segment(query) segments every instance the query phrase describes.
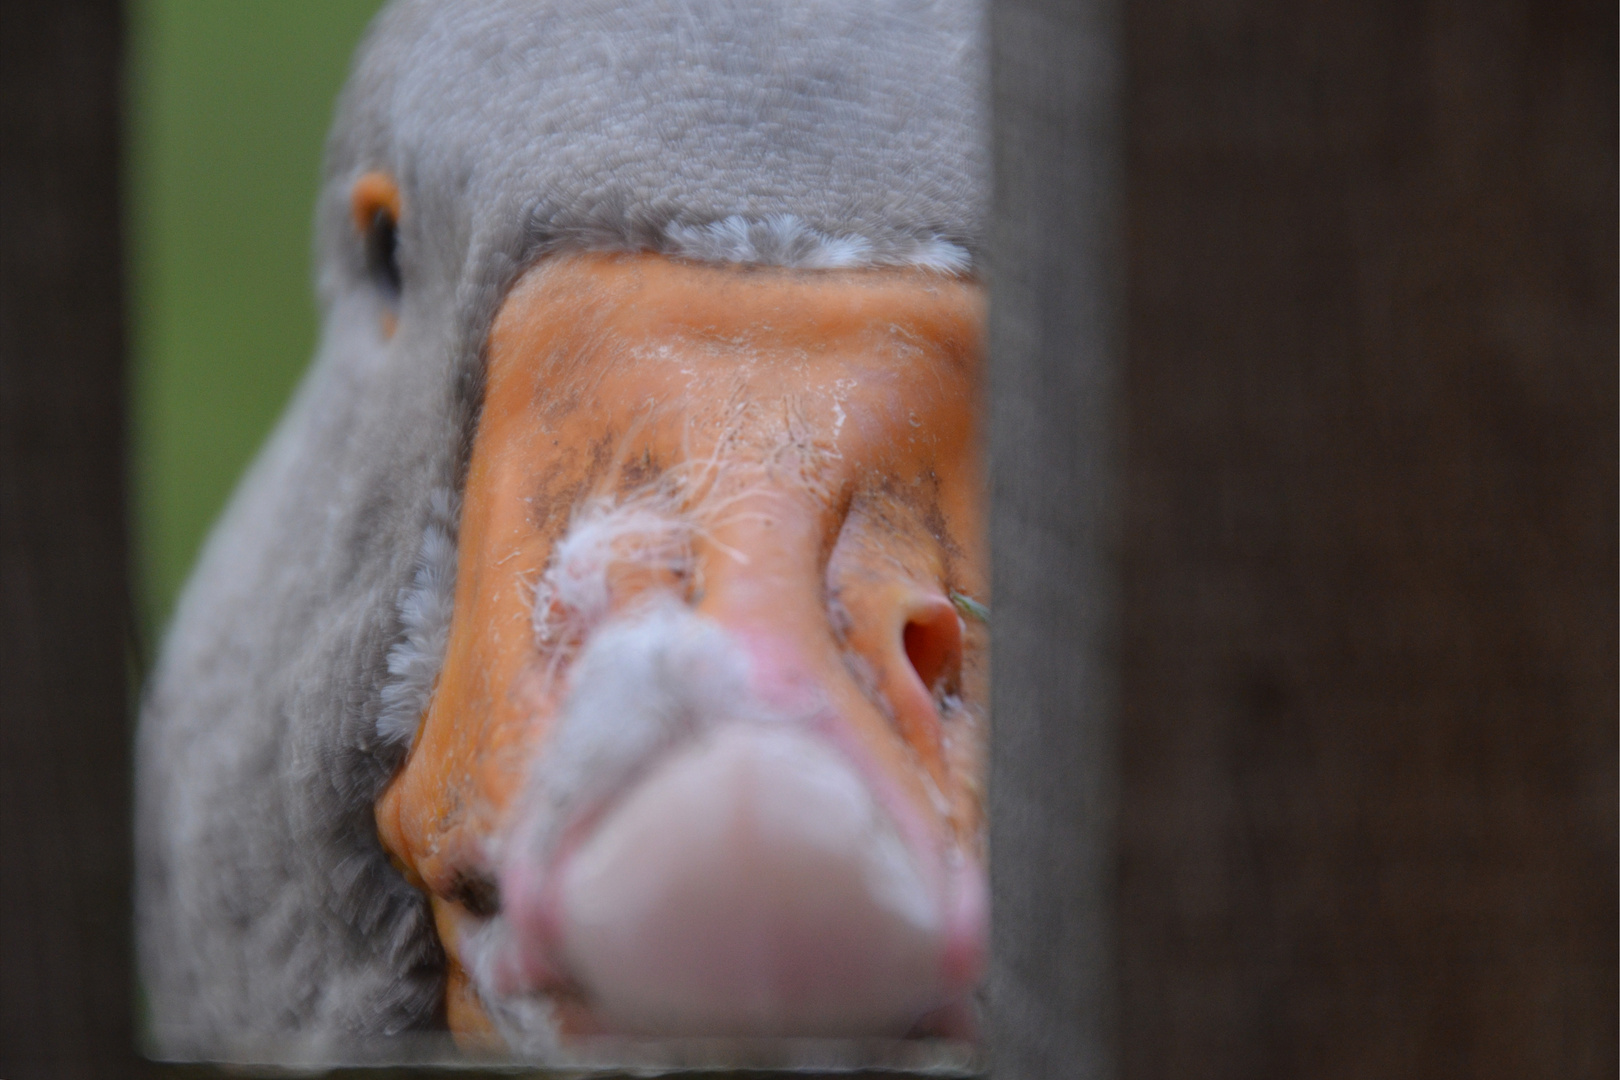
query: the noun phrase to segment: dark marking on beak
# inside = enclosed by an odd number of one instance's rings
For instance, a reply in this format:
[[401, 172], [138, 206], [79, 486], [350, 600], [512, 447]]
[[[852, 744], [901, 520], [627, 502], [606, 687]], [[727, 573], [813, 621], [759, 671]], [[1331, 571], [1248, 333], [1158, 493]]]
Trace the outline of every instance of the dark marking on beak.
[[478, 875], [457, 875], [449, 890], [448, 898], [462, 907], [474, 917], [483, 919], [493, 917], [501, 912], [501, 901], [499, 887], [492, 879]]

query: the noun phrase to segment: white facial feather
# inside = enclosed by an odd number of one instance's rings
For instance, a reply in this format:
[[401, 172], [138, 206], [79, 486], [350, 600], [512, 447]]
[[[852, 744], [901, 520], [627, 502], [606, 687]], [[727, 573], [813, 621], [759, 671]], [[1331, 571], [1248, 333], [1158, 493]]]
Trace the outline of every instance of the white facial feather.
[[663, 251], [676, 256], [700, 261], [825, 270], [880, 266], [911, 266], [946, 273], [965, 273], [971, 269], [971, 257], [965, 248], [939, 237], [894, 238], [881, 245], [859, 235], [829, 235], [791, 214], [774, 214], [758, 220], [736, 215], [703, 225], [673, 223], [665, 229]]
[[389, 650], [387, 660], [389, 679], [381, 691], [382, 707], [377, 720], [377, 734], [386, 743], [409, 748], [413, 741], [443, 663], [454, 604], [457, 550], [456, 537], [458, 506], [456, 496], [446, 489], [436, 489], [430, 498], [430, 519], [423, 532], [411, 584], [397, 600], [402, 636]]
[[564, 660], [612, 610], [614, 572], [637, 568], [665, 578], [683, 591], [692, 574], [692, 542], [697, 530], [690, 517], [678, 512], [674, 498], [660, 491], [624, 500], [593, 498], [577, 511], [568, 533], [555, 545], [549, 564], [537, 586], [532, 621], [536, 644], [542, 652]]

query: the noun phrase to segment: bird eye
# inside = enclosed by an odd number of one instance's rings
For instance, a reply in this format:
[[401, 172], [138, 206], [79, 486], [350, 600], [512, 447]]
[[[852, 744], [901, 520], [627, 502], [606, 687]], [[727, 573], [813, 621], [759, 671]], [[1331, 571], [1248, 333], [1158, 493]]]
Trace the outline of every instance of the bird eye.
[[398, 225], [401, 213], [401, 198], [398, 186], [390, 176], [380, 172], [368, 172], [357, 179], [351, 191], [351, 212], [354, 225], [363, 242], [366, 268], [369, 276], [389, 300], [397, 299], [402, 288], [402, 277], [398, 255]]
[[385, 208], [378, 208], [373, 216], [365, 238], [367, 269], [373, 278], [390, 298], [396, 298], [401, 291], [402, 281], [398, 260], [397, 243], [397, 222]]

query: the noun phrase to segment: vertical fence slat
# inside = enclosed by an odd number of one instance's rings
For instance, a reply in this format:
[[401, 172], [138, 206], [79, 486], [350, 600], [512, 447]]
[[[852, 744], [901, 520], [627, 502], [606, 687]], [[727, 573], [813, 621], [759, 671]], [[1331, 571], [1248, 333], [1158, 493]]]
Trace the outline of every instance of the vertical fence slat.
[[1139, 0], [1126, 9], [1128, 288], [1123, 409], [1120, 917], [1122, 1072], [1129, 1077], [1614, 1077], [1616, 1036], [1616, 8], [1613, 2], [1508, 0], [1477, 5], [1396, 0]]
[[997, 1080], [1112, 1077], [1115, 1073], [1113, 891], [1115, 794], [1115, 403], [1119, 358], [1116, 311], [1122, 278], [1117, 237], [1119, 133], [1117, 9], [1105, 0], [1003, 0], [992, 5], [990, 22], [995, 204], [991, 237], [990, 424], [993, 578], [991, 851], [994, 912], [990, 1036]]
[[0, 5], [0, 550], [0, 1032], [0, 1074], [12, 1080], [40, 1077], [125, 1077], [134, 1069], [129, 951], [129, 764], [127, 718], [129, 622], [125, 548], [123, 370], [118, 164], [120, 8], [113, 0], [65, 0], [61, 3]]

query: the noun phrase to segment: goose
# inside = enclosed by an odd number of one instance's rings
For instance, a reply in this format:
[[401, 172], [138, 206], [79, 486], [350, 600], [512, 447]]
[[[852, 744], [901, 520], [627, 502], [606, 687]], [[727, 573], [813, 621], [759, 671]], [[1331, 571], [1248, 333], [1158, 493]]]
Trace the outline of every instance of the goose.
[[988, 935], [984, 802], [989, 592], [979, 431], [985, 309], [982, 258], [988, 187], [981, 10], [963, 0], [396, 0], [369, 28], [337, 105], [316, 212], [316, 281], [323, 326], [311, 369], [202, 550], [146, 690], [137, 731], [137, 942], [151, 1044], [166, 1057], [223, 1057], [247, 1042], [356, 1040], [448, 1028], [462, 1044], [540, 1054], [571, 1036], [970, 1037]]

